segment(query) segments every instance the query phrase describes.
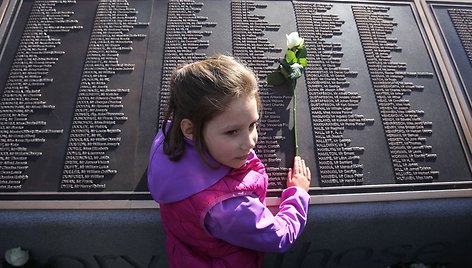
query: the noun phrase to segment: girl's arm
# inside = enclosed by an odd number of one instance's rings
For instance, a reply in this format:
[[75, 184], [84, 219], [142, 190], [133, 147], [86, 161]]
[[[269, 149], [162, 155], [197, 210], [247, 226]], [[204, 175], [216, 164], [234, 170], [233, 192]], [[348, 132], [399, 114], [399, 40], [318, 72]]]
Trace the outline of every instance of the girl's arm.
[[305, 189], [293, 186], [284, 190], [282, 194], [282, 201], [279, 207], [279, 212], [274, 216], [265, 205], [261, 203], [257, 196], [242, 196], [229, 199], [215, 205], [207, 214], [205, 220], [205, 225], [210, 234], [217, 238], [224, 240], [234, 245], [266, 252], [286, 252], [300, 235], [306, 223], [309, 200], [309, 196]]

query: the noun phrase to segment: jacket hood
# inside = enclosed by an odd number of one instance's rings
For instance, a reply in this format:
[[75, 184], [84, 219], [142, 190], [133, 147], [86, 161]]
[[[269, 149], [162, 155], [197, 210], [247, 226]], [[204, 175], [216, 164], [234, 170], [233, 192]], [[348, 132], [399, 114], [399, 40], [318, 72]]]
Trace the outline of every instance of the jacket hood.
[[207, 188], [215, 183], [229, 173], [231, 168], [220, 164], [210, 156], [209, 160], [210, 164], [219, 168], [211, 168], [202, 160], [191, 140], [186, 139], [186, 144], [185, 153], [179, 161], [171, 161], [163, 151], [164, 136], [161, 129], [156, 136], [152, 144], [149, 161], [147, 177], [148, 181], [148, 187], [154, 200], [160, 203], [170, 203], [182, 200]]

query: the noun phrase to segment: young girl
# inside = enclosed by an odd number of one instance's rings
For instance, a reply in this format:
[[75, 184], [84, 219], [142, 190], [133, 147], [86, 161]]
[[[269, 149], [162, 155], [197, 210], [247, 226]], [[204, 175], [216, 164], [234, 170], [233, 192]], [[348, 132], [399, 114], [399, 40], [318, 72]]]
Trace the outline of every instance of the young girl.
[[309, 199], [308, 190], [311, 172], [300, 157], [295, 157], [293, 168], [288, 170], [287, 187], [283, 192], [279, 212], [274, 216], [265, 205], [268, 178], [263, 165], [253, 150], [257, 141], [257, 124], [261, 107], [257, 81], [252, 71], [229, 56], [215, 56], [202, 61], [185, 65], [177, 69], [171, 77], [169, 106], [163, 126], [153, 142], [148, 169], [148, 186], [153, 197], [160, 205], [160, 210], [166, 234], [166, 249], [171, 267], [260, 267], [263, 260], [263, 252], [285, 252], [301, 234], [306, 222]]

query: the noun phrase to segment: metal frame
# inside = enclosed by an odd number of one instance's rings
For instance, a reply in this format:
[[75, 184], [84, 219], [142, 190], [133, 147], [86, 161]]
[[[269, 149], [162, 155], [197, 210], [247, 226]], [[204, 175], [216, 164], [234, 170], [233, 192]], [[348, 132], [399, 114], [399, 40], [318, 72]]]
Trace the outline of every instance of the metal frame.
[[[315, 196], [311, 195], [309, 205], [333, 204], [352, 203], [379, 202], [401, 201], [412, 200], [440, 199], [453, 198], [468, 198], [472, 197], [472, 189], [463, 189], [459, 190], [436, 190], [408, 192], [393, 192], [387, 193], [381, 192], [373, 193], [351, 194], [343, 194], [321, 195]], [[14, 201], [0, 201], [0, 209], [28, 210], [35, 209], [52, 209], [56, 210], [69, 209], [78, 209], [80, 210], [93, 209], [155, 209], [160, 207], [154, 200], [81, 200], [59, 201], [55, 200], [41, 201], [34, 201], [16, 200]], [[267, 207], [277, 207], [281, 202], [281, 197], [267, 197], [266, 201]]]

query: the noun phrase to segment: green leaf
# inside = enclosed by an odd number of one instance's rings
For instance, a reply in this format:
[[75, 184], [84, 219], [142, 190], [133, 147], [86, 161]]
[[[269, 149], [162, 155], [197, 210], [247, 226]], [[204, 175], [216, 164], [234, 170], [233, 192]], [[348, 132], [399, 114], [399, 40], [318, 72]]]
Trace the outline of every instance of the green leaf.
[[304, 67], [305, 69], [307, 66], [307, 59], [305, 58], [299, 58], [298, 63]]
[[276, 72], [270, 73], [267, 77], [267, 83], [275, 86], [284, 84], [286, 80], [285, 81], [285, 77], [278, 71], [274, 71]]
[[295, 54], [296, 53], [291, 50], [287, 50], [286, 54], [285, 55], [285, 59], [287, 63], [291, 64], [297, 62], [297, 58]]
[[301, 58], [306, 58], [307, 56], [307, 52], [306, 47], [302, 46], [304, 47], [300, 47], [296, 53], [296, 57], [300, 59]]
[[282, 59], [278, 68], [278, 71], [288, 80], [290, 76], [291, 69], [291, 65], [287, 63], [285, 59]]
[[281, 68], [285, 68], [286, 70], [290, 70], [290, 64], [284, 59], [283, 58], [280, 62], [279, 69]]
[[281, 65], [280, 69], [279, 67], [280, 72], [285, 78], [287, 80], [289, 79], [291, 71], [291, 69], [290, 65]]

